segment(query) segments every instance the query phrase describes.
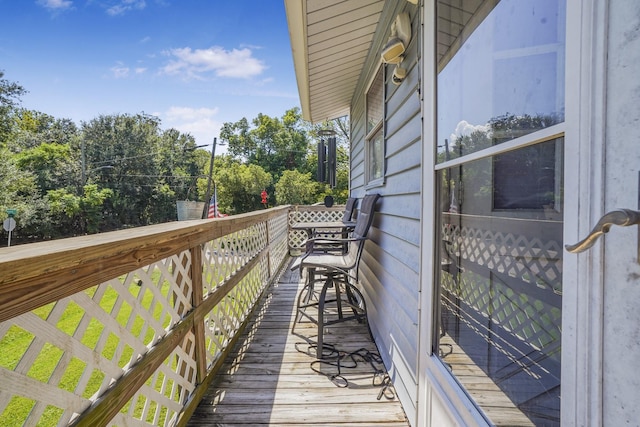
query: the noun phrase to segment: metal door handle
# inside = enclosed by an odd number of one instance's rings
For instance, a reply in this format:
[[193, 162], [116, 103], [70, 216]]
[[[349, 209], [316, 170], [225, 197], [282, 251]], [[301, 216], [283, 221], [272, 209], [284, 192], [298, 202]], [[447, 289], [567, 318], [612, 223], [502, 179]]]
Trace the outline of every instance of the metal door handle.
[[575, 253], [580, 253], [592, 247], [600, 236], [608, 232], [612, 225], [625, 226], [637, 225], [640, 224], [640, 211], [636, 211], [629, 209], [619, 209], [605, 214], [598, 222], [591, 232], [586, 238], [575, 244], [571, 245], [564, 245], [568, 252]]

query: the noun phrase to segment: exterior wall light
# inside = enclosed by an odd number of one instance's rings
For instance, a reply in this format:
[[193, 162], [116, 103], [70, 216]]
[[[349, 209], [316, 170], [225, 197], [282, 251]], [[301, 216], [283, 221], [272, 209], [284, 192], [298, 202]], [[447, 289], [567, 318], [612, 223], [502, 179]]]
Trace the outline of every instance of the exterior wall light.
[[381, 53], [381, 58], [384, 63], [389, 63], [398, 64], [402, 62], [403, 58], [402, 54], [403, 54], [411, 38], [411, 22], [408, 13], [404, 12], [397, 16], [391, 27], [391, 34]]

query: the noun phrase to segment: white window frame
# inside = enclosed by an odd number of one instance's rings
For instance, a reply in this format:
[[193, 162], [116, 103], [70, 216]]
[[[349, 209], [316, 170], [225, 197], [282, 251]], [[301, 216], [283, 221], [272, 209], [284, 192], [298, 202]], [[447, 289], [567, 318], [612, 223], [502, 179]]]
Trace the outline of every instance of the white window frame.
[[[383, 185], [386, 171], [386, 147], [384, 127], [385, 117], [385, 67], [380, 64], [368, 86], [365, 97], [365, 124], [367, 133], [365, 139], [365, 181], [367, 188]], [[370, 131], [368, 128], [369, 124], [369, 94], [376, 83], [380, 83], [381, 97], [381, 105], [379, 106], [381, 113], [379, 121], [374, 124]], [[382, 150], [381, 156], [382, 168], [380, 176], [373, 176], [372, 172], [374, 151], [373, 145], [376, 138], [381, 138]]]

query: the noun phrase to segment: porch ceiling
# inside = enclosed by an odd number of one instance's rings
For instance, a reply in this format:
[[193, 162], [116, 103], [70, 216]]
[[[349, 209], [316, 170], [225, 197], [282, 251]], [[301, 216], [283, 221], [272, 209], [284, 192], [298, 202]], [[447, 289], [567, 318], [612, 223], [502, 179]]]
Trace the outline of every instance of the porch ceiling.
[[307, 120], [316, 122], [348, 115], [350, 110], [350, 103], [371, 44], [384, 5], [386, 0], [285, 0], [285, 5], [299, 94], [303, 116]]
[[[385, 4], [385, 0], [284, 0], [300, 100], [304, 119], [315, 122], [331, 119], [349, 114], [351, 101], [368, 54]], [[438, 0], [437, 5], [438, 33], [437, 38], [437, 57], [440, 70], [444, 66], [475, 28], [496, 4], [499, 0], [467, 0], [456, 2]]]

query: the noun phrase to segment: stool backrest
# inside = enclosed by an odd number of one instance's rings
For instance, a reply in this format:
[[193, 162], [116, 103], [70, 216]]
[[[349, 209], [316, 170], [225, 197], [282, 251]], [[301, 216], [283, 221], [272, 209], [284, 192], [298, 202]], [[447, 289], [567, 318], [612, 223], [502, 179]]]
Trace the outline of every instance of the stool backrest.
[[344, 223], [346, 223], [352, 221], [354, 215], [355, 209], [357, 202], [357, 198], [353, 197], [349, 197], [346, 202], [345, 206], [345, 210], [343, 214], [342, 221]]
[[367, 194], [362, 200], [358, 214], [355, 227], [351, 237], [359, 240], [350, 242], [347, 256], [350, 261], [349, 264], [353, 265], [356, 269], [360, 259], [367, 235], [372, 224], [375, 212], [376, 203], [381, 196], [380, 194]]

